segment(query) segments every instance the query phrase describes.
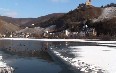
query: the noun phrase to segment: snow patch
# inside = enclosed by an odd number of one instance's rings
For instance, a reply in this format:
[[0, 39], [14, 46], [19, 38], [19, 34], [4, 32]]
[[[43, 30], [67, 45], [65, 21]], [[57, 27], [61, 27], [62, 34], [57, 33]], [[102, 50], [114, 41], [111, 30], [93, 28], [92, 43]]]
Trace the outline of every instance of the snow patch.
[[0, 56], [0, 73], [13, 73], [14, 69], [13, 68], [9, 66], [3, 61], [2, 56]]
[[99, 19], [94, 19], [93, 22], [97, 22], [102, 21], [105, 19], [110, 19], [114, 17], [116, 17], [116, 7], [106, 7], [108, 8], [104, 8], [102, 11], [102, 14], [97, 18]]

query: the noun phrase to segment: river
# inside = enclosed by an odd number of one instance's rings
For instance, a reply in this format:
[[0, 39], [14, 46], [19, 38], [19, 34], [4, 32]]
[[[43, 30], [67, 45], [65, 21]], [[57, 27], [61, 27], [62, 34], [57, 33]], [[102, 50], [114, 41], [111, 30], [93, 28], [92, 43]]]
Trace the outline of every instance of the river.
[[[116, 62], [115, 64], [116, 58], [115, 54], [116, 52], [116, 41], [88, 41], [80, 40], [76, 39], [75, 41], [69, 40], [60, 40], [43, 39], [45, 40], [39, 39], [41, 40], [33, 39], [2, 39], [0, 43], [1, 49], [0, 53], [7, 64], [15, 69], [14, 73], [35, 73], [33, 72], [40, 73], [80, 73], [81, 70], [81, 72], [92, 73], [96, 73], [96, 71], [99, 73], [114, 73], [116, 72], [115, 67], [116, 69]], [[49, 44], [49, 48], [47, 51], [44, 49], [45, 51], [42, 50], [43, 46], [45, 47], [48, 46], [44, 43], [48, 43]], [[7, 51], [5, 50], [3, 49], [7, 49]]]
[[[43, 44], [47, 42], [42, 41], [28, 40], [23, 40], [25, 39], [20, 40], [8, 39], [1, 39], [0, 42], [0, 56], [2, 56], [4, 61], [6, 62], [4, 63], [8, 63], [7, 64], [15, 69], [14, 73], [74, 73], [73, 70], [70, 69], [65, 66], [67, 65], [60, 63], [62, 62], [60, 62], [53, 60], [51, 56], [45, 51], [46, 52], [42, 51], [42, 47], [46, 45]], [[35, 49], [37, 54], [32, 54], [31, 50], [32, 51], [35, 51]]]

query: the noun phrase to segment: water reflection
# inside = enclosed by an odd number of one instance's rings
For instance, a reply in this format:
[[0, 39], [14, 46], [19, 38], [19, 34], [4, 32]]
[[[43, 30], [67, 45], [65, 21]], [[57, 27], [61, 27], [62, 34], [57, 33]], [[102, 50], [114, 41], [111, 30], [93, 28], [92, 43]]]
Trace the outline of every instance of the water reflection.
[[24, 40], [0, 40], [0, 50], [3, 51], [8, 54], [21, 56], [26, 57], [36, 57], [49, 61], [53, 61], [51, 57], [47, 52], [48, 51], [46, 51], [44, 46], [46, 45], [43, 43], [46, 43], [42, 41], [38, 41]]
[[[37, 51], [33, 53], [32, 51], [24, 52], [25, 51], [19, 52], [10, 52], [5, 50], [1, 50], [10, 55], [15, 55], [21, 57], [35, 57], [39, 59], [42, 59], [48, 61], [53, 62], [53, 61], [52, 57], [47, 53], [49, 52], [41, 51]], [[6, 59], [9, 58], [7, 55]]]
[[8, 54], [4, 52], [0, 51], [0, 53], [3, 57], [3, 58], [7, 64], [11, 66], [15, 69], [14, 73], [59, 73], [62, 69], [59, 65], [54, 62], [52, 62], [49, 60], [45, 60], [38, 57], [27, 57], [15, 55]]
[[13, 59], [10, 61], [14, 62], [9, 64], [15, 68], [15, 72], [13, 73], [57, 73], [61, 71], [61, 68], [57, 65], [54, 63], [49, 62], [41, 59], [31, 58], [20, 58], [16, 59]]

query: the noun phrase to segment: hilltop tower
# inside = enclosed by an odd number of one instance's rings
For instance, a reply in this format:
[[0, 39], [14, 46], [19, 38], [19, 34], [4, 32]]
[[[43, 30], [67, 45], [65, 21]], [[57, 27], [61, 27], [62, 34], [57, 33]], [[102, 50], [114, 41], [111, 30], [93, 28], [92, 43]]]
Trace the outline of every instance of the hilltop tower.
[[87, 5], [85, 6], [90, 6], [91, 4], [91, 0], [87, 0], [85, 4]]

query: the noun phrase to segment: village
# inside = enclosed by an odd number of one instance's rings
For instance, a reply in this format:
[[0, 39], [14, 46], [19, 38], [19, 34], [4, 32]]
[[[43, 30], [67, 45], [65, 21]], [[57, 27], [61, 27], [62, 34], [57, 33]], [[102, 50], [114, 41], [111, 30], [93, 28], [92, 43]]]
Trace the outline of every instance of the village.
[[91, 37], [89, 36], [94, 37], [95, 37], [97, 32], [96, 33], [95, 29], [84, 27], [82, 31], [80, 32], [71, 32], [68, 30], [67, 30], [60, 32], [56, 32], [54, 33], [50, 31], [45, 31], [44, 33], [40, 34], [26, 33], [22, 33], [24, 32], [20, 33], [11, 32], [4, 34], [0, 34], [0, 37], [3, 38], [39, 38], [37, 39], [42, 38], [54, 39], [54, 38], [58, 39], [62, 38], [60, 39], [66, 39], [71, 38], [69, 39], [73, 38], [72, 39], [76, 38], [74, 39], [81, 37], [79, 38], [83, 37], [81, 38], [86, 37]]

